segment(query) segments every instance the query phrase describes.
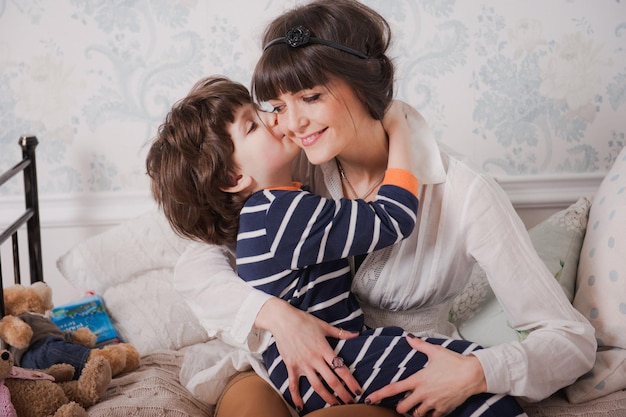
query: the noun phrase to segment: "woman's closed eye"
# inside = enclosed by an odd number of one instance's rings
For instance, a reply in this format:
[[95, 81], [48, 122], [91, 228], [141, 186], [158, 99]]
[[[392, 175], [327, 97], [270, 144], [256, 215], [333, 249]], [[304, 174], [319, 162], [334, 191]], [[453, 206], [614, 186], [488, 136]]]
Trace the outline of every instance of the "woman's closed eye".
[[273, 106], [271, 112], [274, 113], [282, 113], [285, 107], [284, 105], [275, 105], [277, 106]]
[[[315, 102], [319, 100], [322, 94], [320, 93], [313, 93], [315, 94], [305, 95], [301, 96], [301, 100], [306, 103], [311, 103]], [[273, 104], [269, 103], [271, 107], [271, 112], [279, 114], [284, 113], [286, 108], [285, 104]]]
[[315, 102], [316, 101], [320, 98], [321, 94], [319, 93], [303, 97], [303, 101], [307, 103]]

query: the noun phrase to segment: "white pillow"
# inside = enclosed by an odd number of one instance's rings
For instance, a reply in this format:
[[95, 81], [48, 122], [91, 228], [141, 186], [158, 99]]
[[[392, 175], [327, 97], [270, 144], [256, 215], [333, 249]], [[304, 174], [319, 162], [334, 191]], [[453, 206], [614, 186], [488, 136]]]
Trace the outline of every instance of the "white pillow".
[[626, 388], [626, 148], [623, 148], [612, 168], [601, 183], [590, 212], [589, 224], [582, 248], [577, 281], [577, 289], [573, 304], [594, 326], [599, 347], [595, 364], [591, 371], [566, 390], [569, 400], [575, 403], [586, 401]]
[[112, 228], [77, 245], [57, 260], [57, 267], [66, 279], [80, 291], [92, 291], [101, 297], [115, 327], [123, 340], [133, 344], [142, 355], [161, 349], [175, 349], [209, 340], [208, 335], [172, 284], [174, 266], [190, 241], [176, 235], [160, 211], [156, 209]]

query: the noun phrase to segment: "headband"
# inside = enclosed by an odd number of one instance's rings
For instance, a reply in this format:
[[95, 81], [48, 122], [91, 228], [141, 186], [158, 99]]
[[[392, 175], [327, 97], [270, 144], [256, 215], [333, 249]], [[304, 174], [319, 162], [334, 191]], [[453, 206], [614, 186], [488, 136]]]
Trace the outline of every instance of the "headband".
[[356, 56], [363, 59], [368, 59], [369, 57], [361, 52], [336, 42], [318, 38], [311, 36], [309, 29], [303, 26], [298, 26], [291, 29], [286, 33], [285, 37], [278, 38], [271, 41], [264, 46], [264, 51], [270, 47], [279, 44], [286, 44], [294, 48], [310, 44], [318, 44], [328, 46]]

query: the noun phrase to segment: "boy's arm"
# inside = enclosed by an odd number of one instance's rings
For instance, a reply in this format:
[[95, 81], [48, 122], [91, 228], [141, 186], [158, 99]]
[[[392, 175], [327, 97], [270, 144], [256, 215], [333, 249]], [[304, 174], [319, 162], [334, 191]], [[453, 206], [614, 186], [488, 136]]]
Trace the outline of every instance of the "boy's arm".
[[388, 169], [401, 169], [410, 172], [412, 167], [411, 149], [410, 142], [411, 132], [409, 127], [408, 116], [405, 109], [405, 105], [402, 101], [393, 100], [382, 121], [384, 128], [388, 135], [389, 144]]
[[297, 199], [293, 198], [297, 193], [280, 197], [275, 200], [268, 212], [268, 221], [266, 225], [267, 237], [274, 249], [272, 256], [286, 268], [294, 269], [356, 255], [368, 253], [391, 245], [408, 236], [414, 228], [418, 203], [415, 191], [408, 189], [417, 189], [417, 182], [412, 174], [406, 171], [397, 169], [388, 171], [385, 178], [391, 183], [382, 186], [375, 201], [341, 199], [337, 200], [325, 199], [314, 194], [300, 193]]
[[[280, 239], [274, 255], [285, 267], [298, 268], [355, 255], [364, 254], [393, 244], [409, 235], [412, 231], [416, 221], [418, 181], [411, 172], [411, 150], [409, 141], [411, 133], [405, 104], [399, 101], [393, 101], [384, 118], [383, 125], [389, 136], [389, 154], [387, 171], [376, 200], [368, 203], [363, 200], [327, 200], [315, 195], [300, 195], [298, 201], [287, 201], [295, 195], [281, 197], [275, 201], [268, 212], [268, 226], [267, 231], [269, 240]], [[281, 233], [280, 225], [289, 224], [290, 230], [286, 233]], [[288, 218], [307, 219], [292, 222], [288, 223]], [[397, 189], [388, 185], [394, 185], [404, 190]]]

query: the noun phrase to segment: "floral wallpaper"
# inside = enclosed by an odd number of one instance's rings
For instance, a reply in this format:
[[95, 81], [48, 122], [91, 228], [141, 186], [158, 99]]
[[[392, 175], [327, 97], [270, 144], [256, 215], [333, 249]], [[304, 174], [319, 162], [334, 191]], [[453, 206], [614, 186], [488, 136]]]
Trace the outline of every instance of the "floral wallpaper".
[[[38, 163], [40, 195], [60, 195], [149, 192], [144, 163], [147, 147], [172, 103], [183, 97], [198, 78], [209, 74], [222, 73], [248, 85], [253, 66], [260, 53], [260, 32], [271, 18], [300, 1], [290, 0], [0, 0], [0, 169], [7, 169], [19, 158], [18, 137], [29, 132], [39, 137]], [[411, 103], [425, 115], [440, 142], [466, 156], [478, 168], [497, 177], [606, 172], [626, 141], [626, 0], [550, 0], [362, 0], [388, 18], [395, 35], [391, 52], [397, 66], [397, 97]], [[18, 185], [3, 192], [18, 194]]]

